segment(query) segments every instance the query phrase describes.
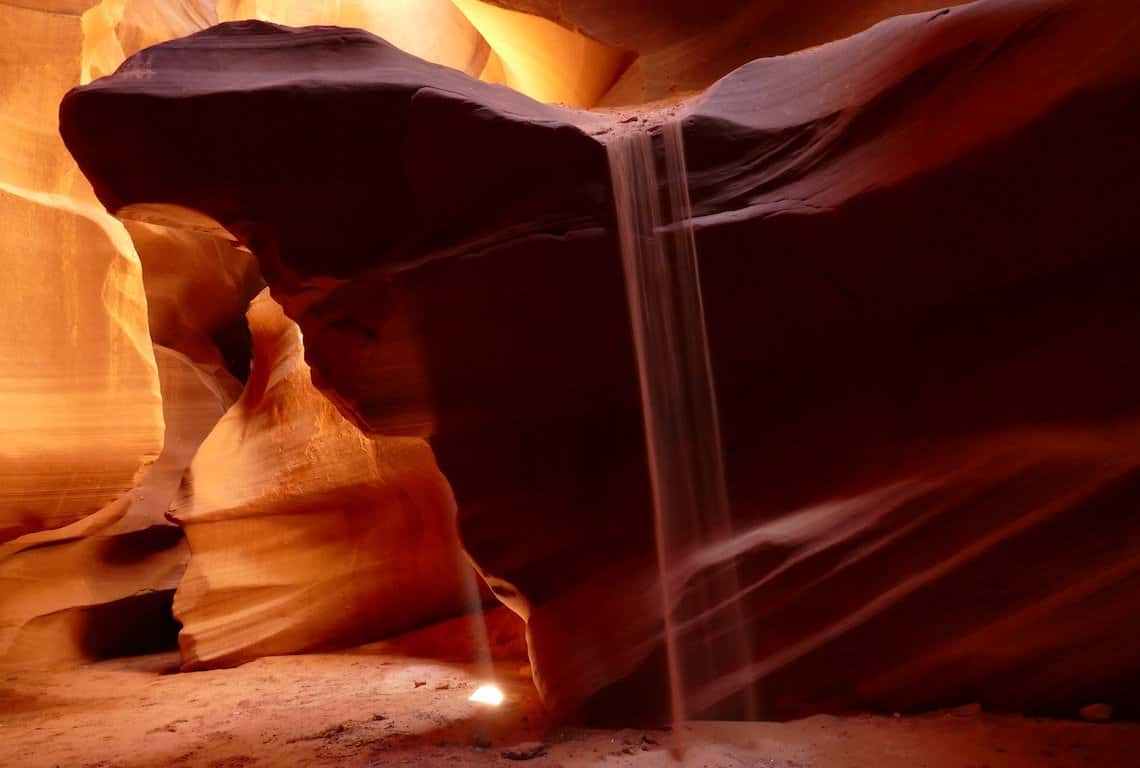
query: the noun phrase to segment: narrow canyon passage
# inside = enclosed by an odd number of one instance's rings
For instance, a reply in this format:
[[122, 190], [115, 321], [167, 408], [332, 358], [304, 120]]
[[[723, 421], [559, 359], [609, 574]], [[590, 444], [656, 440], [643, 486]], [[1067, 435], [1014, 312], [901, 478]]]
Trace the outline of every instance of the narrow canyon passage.
[[1132, 768], [1140, 749], [1140, 282], [1140, 18], [1134, 0], [818, 0], [311, 0], [0, 0], [0, 766], [607, 765], [762, 766], [766, 768]]

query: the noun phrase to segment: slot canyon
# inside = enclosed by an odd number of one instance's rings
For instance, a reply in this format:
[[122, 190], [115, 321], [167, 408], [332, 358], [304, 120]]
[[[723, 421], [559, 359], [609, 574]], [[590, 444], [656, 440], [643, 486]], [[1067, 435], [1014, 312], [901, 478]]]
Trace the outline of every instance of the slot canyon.
[[1140, 4], [1129, 0], [0, 0], [0, 768], [197, 768], [534, 765], [538, 768], [1135, 768], [1140, 765]]

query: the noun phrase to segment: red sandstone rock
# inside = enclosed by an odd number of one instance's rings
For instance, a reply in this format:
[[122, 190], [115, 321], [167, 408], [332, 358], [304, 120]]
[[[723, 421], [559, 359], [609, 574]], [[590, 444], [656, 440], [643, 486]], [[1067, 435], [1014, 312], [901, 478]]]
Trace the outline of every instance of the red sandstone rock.
[[10, 186], [0, 179], [0, 296], [4, 317], [0, 339], [0, 545], [23, 535], [65, 527], [102, 508], [134, 487], [142, 471], [157, 458], [164, 438], [158, 374], [147, 331], [147, 317], [138, 258], [122, 225], [94, 205], [68, 197]]
[[69, 526], [27, 534], [0, 545], [0, 668], [73, 664], [111, 656], [164, 650], [172, 645], [178, 630], [170, 611], [174, 591], [185, 570], [189, 553], [180, 530], [165, 518], [198, 446], [232, 401], [224, 374], [204, 371], [178, 352], [155, 346], [166, 427], [163, 451], [135, 489]]
[[[911, 709], [980, 700], [987, 708], [1061, 710], [1100, 700], [1135, 704], [1139, 679], [1136, 485], [1140, 358], [1132, 352], [1139, 322], [1136, 206], [1140, 185], [1140, 41], [1131, 1], [986, 0], [961, 8], [893, 19], [845, 41], [744, 66], [681, 110], [737, 537], [692, 558], [689, 576], [730, 562], [739, 567], [754, 663], [702, 688], [696, 700], [715, 712], [741, 686], [760, 690], [769, 716], [853, 706]], [[137, 203], [178, 203], [212, 216], [254, 250], [277, 297], [303, 329], [316, 380], [356, 422], [378, 433], [427, 434], [459, 502], [464, 543], [501, 598], [525, 617], [536, 679], [548, 705], [562, 712], [585, 704], [624, 716], [661, 701], [660, 615], [636, 382], [602, 141], [609, 132], [643, 126], [547, 107], [413, 59], [359, 33], [244, 25], [224, 27], [143, 52], [113, 76], [68, 94], [61, 109], [62, 135], [112, 212]]]
[[[248, 373], [251, 350], [245, 316], [249, 302], [264, 286], [255, 259], [246, 251], [240, 249], [229, 239], [191, 230], [169, 228], [130, 219], [126, 225], [141, 261], [150, 333], [153, 343], [181, 351], [200, 365], [221, 368], [227, 366], [244, 378]], [[235, 400], [240, 390], [232, 395]]]
[[312, 387], [298, 329], [265, 292], [252, 303], [248, 317], [254, 340], [254, 362], [244, 393], [205, 439], [194, 459], [184, 501], [172, 516], [185, 530], [191, 552], [190, 564], [175, 596], [174, 614], [184, 627], [179, 637], [185, 669], [233, 665], [256, 657], [371, 641], [479, 606], [473, 574], [458, 544], [454, 500], [425, 442], [412, 438], [367, 438]]
[[635, 104], [703, 89], [737, 67], [754, 59], [791, 53], [857, 33], [890, 16], [961, 5], [965, 0], [814, 0], [808, 3], [797, 0], [582, 0], [488, 0], [497, 5], [544, 16], [585, 35], [635, 53], [637, 57], [601, 99], [603, 105]]

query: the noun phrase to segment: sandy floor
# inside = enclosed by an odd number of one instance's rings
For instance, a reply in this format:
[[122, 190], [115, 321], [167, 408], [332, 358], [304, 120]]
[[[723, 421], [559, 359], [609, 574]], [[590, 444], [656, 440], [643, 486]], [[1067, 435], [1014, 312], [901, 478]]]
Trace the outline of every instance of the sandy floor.
[[823, 716], [786, 724], [700, 724], [683, 734], [642, 730], [602, 731], [555, 727], [545, 722], [526, 668], [518, 659], [498, 662], [493, 673], [508, 698], [499, 709], [466, 701], [472, 691], [491, 674], [485, 666], [399, 656], [400, 644], [384, 644], [344, 653], [268, 658], [233, 669], [178, 675], [176, 653], [112, 661], [70, 671], [21, 672], [0, 676], [0, 767], [93, 768], [160, 766], [226, 768], [265, 766], [529, 765], [538, 768], [585, 766], [666, 766], [674, 739], [685, 736], [688, 766], [778, 768], [1140, 768], [1140, 724], [1093, 725], [962, 713], [942, 713], [916, 718]]

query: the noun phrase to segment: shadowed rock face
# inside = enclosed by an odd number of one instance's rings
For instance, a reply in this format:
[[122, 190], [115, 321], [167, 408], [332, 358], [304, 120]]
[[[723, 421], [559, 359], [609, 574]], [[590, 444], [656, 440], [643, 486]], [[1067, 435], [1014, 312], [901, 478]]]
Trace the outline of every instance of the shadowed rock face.
[[[846, 41], [742, 67], [678, 112], [684, 126], [708, 328], [720, 399], [729, 487], [737, 535], [687, 562], [692, 577], [730, 562], [738, 566], [754, 664], [696, 691], [693, 702], [713, 712], [741, 686], [756, 686], [773, 717], [859, 705], [907, 710], [976, 699], [997, 707], [1059, 712], [1098, 699], [1134, 706], [1140, 667], [1137, 628], [1140, 358], [1132, 353], [1140, 323], [1137, 200], [1140, 184], [1140, 38], [1131, 1], [989, 0], [958, 9], [894, 19]], [[235, 24], [143, 51], [112, 76], [71, 92], [61, 107], [61, 133], [108, 209], [155, 202], [200, 210], [237, 235], [257, 256], [274, 294], [302, 328], [315, 379], [358, 424], [377, 433], [427, 434], [458, 499], [464, 543], [501, 598], [525, 617], [536, 679], [548, 705], [563, 712], [583, 705], [628, 716], [665, 699], [646, 694], [661, 687], [660, 614], [636, 381], [603, 143], [616, 130], [656, 130], [657, 114], [633, 122], [548, 107], [409, 57], [360, 32]]]

